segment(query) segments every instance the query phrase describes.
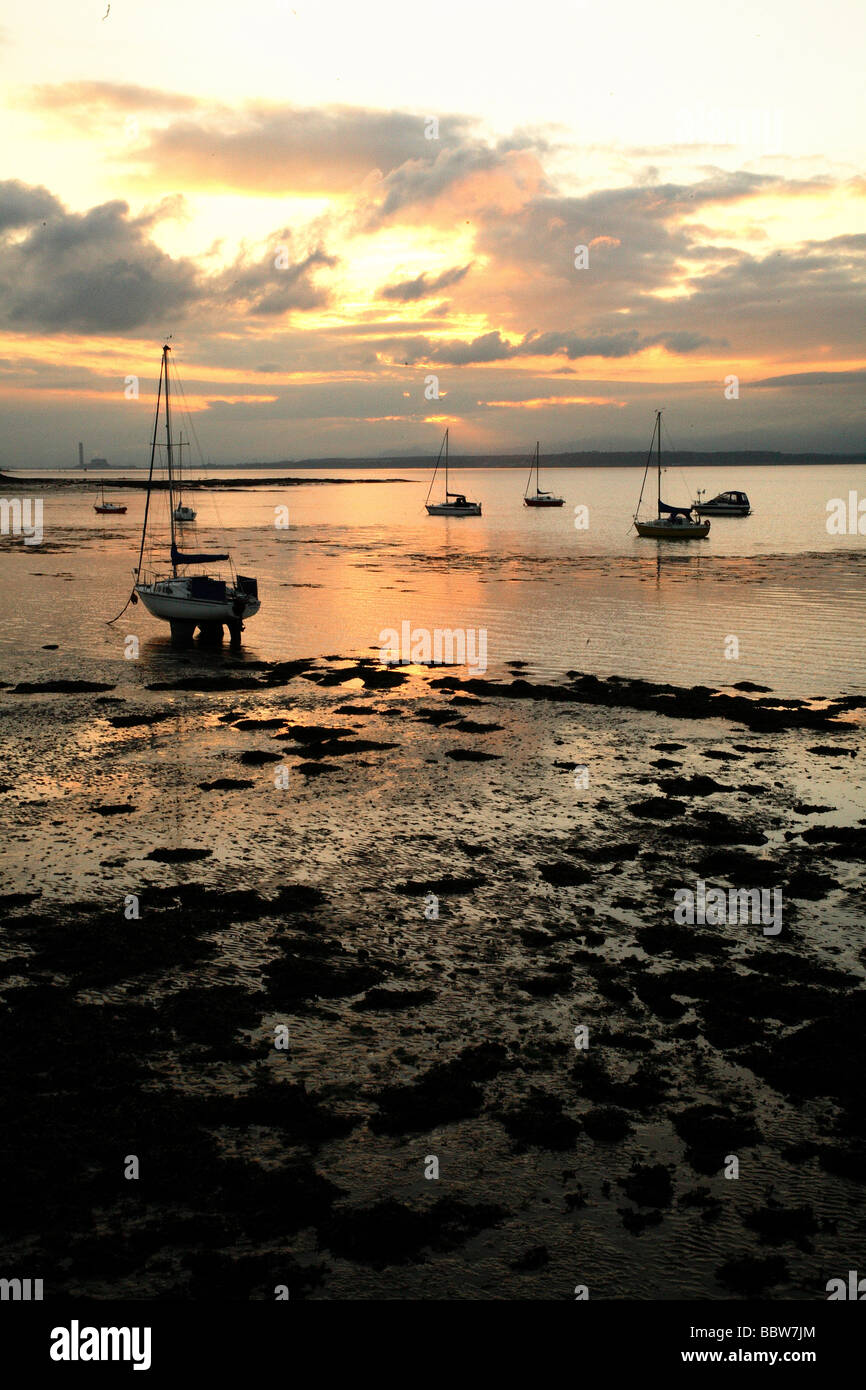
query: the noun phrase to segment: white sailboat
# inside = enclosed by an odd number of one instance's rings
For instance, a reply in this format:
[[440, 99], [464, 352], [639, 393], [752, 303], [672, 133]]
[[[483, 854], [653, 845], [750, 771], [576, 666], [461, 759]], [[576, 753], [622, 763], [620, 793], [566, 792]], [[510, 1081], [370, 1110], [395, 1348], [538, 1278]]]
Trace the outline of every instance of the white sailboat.
[[183, 504], [182, 497], [182, 449], [190, 445], [184, 442], [181, 431], [178, 446], [179, 459], [176, 473], [177, 483], [176, 494], [178, 498], [178, 502], [174, 509], [174, 520], [183, 523], [190, 523], [195, 521], [197, 513], [192, 507]]
[[[425, 504], [428, 514], [432, 516], [480, 516], [482, 512], [481, 503], [469, 501], [463, 494], [449, 492], [448, 483], [448, 461], [449, 431], [446, 427], [443, 441], [439, 453]], [[444, 466], [445, 490], [444, 501], [437, 503], [430, 503], [430, 498], [444, 450]]]
[[[705, 538], [709, 534], [711, 522], [696, 517], [693, 507], [674, 507], [663, 502], [661, 498], [661, 419], [662, 411], [658, 410], [640, 494], [633, 522], [639, 536], [657, 539], [684, 540]], [[639, 521], [638, 517], [647, 476], [652, 459], [653, 445], [657, 440], [657, 518], [649, 521]]]
[[[256, 579], [235, 574], [228, 553], [182, 553], [177, 546], [169, 372], [169, 346], [164, 345], [162, 355], [142, 536], [132, 601], [140, 600], [154, 617], [170, 623], [173, 639], [189, 640], [197, 626], [203, 637], [214, 640], [221, 638], [223, 626], [227, 626], [233, 642], [239, 641], [245, 620], [255, 615], [260, 609]], [[144, 571], [144, 561], [163, 388], [165, 396], [163, 407], [168, 478], [170, 533], [169, 559], [160, 570]], [[229, 562], [229, 579], [201, 568], [220, 562]]]

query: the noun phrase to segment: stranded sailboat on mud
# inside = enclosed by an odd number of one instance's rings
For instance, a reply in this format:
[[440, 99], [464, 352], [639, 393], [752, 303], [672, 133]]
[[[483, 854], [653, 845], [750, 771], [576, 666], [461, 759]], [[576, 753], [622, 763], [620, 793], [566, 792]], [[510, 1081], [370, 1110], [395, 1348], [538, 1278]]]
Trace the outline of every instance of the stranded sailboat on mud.
[[[173, 462], [169, 373], [169, 346], [164, 345], [162, 355], [142, 536], [132, 601], [140, 599], [153, 616], [170, 623], [173, 639], [189, 640], [197, 626], [203, 638], [219, 640], [226, 625], [233, 642], [239, 641], [245, 620], [255, 615], [260, 609], [256, 579], [235, 574], [229, 553], [183, 552], [177, 548], [177, 514], [176, 479]], [[149, 551], [149, 563], [160, 568], [145, 569], [144, 564], [163, 388], [166, 455], [167, 461], [170, 537], [169, 560], [154, 561], [155, 547]], [[228, 561], [229, 579], [201, 568]]]

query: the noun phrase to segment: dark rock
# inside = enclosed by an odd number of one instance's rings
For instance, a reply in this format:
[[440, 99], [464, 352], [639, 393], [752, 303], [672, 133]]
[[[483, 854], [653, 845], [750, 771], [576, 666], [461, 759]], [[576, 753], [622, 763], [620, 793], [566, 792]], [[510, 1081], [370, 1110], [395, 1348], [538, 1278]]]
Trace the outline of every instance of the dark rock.
[[655, 819], [668, 819], [683, 814], [686, 809], [685, 803], [676, 799], [659, 797], [654, 797], [633, 804], [629, 809], [632, 815]]
[[162, 711], [154, 710], [123, 715], [108, 716], [108, 723], [115, 728], [126, 728], [153, 725], [178, 716], [175, 711]]
[[761, 1135], [752, 1117], [747, 1114], [738, 1114], [720, 1105], [700, 1104], [675, 1113], [671, 1117], [674, 1128], [686, 1145], [686, 1158], [697, 1172], [709, 1174], [722, 1172], [727, 1154], [736, 1154], [743, 1148], [751, 1147], [761, 1141]]
[[114, 684], [74, 680], [49, 680], [41, 682], [21, 682], [12, 687], [10, 693], [14, 694], [47, 693], [93, 693], [113, 690], [117, 687]]
[[670, 794], [678, 796], [708, 796], [718, 792], [732, 790], [728, 786], [718, 783], [712, 778], [705, 775], [696, 774], [689, 777], [671, 777], [658, 780], [659, 784]]
[[772, 1256], [763, 1259], [747, 1256], [738, 1260], [729, 1260], [714, 1271], [719, 1282], [736, 1293], [753, 1298], [767, 1288], [788, 1280], [789, 1273], [787, 1263], [781, 1256]]
[[642, 1234], [645, 1229], [662, 1224], [664, 1219], [661, 1211], [657, 1210], [645, 1212], [639, 1212], [629, 1208], [618, 1208], [625, 1229], [635, 1236]]
[[253, 730], [273, 728], [282, 726], [285, 722], [285, 718], [280, 716], [271, 718], [250, 718], [252, 717], [238, 719], [233, 722], [233, 727], [240, 730]]
[[176, 847], [164, 847], [155, 849], [146, 855], [147, 859], [165, 863], [180, 863], [200, 861], [212, 855], [212, 850], [208, 849]]
[[670, 1206], [673, 1198], [672, 1168], [661, 1164], [643, 1165], [634, 1161], [629, 1177], [619, 1182], [627, 1197], [637, 1205], [656, 1208]]
[[618, 1141], [632, 1133], [632, 1125], [628, 1116], [622, 1111], [614, 1107], [599, 1107], [590, 1111], [582, 1117], [584, 1130], [591, 1138], [606, 1141]]
[[440, 1251], [454, 1250], [481, 1231], [502, 1221], [507, 1212], [495, 1205], [470, 1204], [449, 1197], [440, 1199], [426, 1211], [419, 1212], [390, 1199], [368, 1208], [352, 1209], [338, 1213], [320, 1226], [320, 1242], [335, 1255], [378, 1269], [418, 1261], [424, 1248]]
[[796, 1244], [801, 1250], [811, 1250], [807, 1237], [817, 1234], [820, 1229], [812, 1207], [808, 1205], [787, 1209], [772, 1202], [745, 1215], [743, 1224], [757, 1232], [762, 1244], [778, 1245], [790, 1243]]
[[585, 884], [594, 881], [594, 874], [578, 866], [562, 861], [538, 866], [540, 875], [546, 882], [562, 886], [572, 886]]
[[210, 782], [203, 782], [198, 784], [199, 789], [206, 791], [221, 790], [229, 790], [249, 788], [255, 785], [254, 781], [246, 779], [220, 778]]
[[503, 726], [492, 722], [485, 722], [475, 721], [468, 719], [460, 719], [457, 723], [452, 726], [455, 730], [468, 733], [489, 733], [502, 731]]
[[464, 876], [445, 875], [437, 879], [417, 881], [410, 880], [394, 884], [394, 891], [410, 896], [425, 896], [431, 893], [437, 896], [456, 896], [468, 894], [485, 883], [486, 879], [478, 875]]
[[546, 1266], [550, 1260], [549, 1253], [545, 1245], [530, 1248], [516, 1260], [509, 1264], [509, 1268], [517, 1272], [532, 1271]]
[[437, 996], [435, 991], [427, 988], [409, 989], [395, 989], [387, 987], [374, 987], [351, 1006], [355, 1011], [378, 1010], [399, 1010], [433, 1002]]
[[512, 1139], [522, 1148], [529, 1147], [558, 1150], [571, 1149], [580, 1130], [580, 1124], [564, 1114], [560, 1100], [534, 1087], [529, 1096], [514, 1109], [496, 1115]]
[[426, 1132], [440, 1126], [473, 1117], [479, 1113], [483, 1102], [482, 1082], [497, 1074], [506, 1065], [507, 1053], [502, 1044], [482, 1044], [464, 1049], [451, 1061], [435, 1065], [410, 1084], [385, 1087], [376, 1097], [380, 1112], [370, 1120], [370, 1128], [377, 1133], [401, 1134], [411, 1132]]
[[459, 712], [449, 709], [422, 709], [416, 711], [414, 718], [419, 721], [429, 723], [435, 726], [440, 726], [449, 724], [453, 725], [460, 720]]

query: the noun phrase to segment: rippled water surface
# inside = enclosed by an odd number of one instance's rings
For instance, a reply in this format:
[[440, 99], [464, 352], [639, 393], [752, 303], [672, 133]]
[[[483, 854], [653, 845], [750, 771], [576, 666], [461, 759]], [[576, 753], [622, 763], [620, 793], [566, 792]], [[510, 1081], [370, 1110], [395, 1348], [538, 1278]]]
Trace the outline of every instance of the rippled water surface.
[[[490, 672], [517, 658], [528, 662], [531, 674], [553, 676], [569, 668], [719, 686], [746, 678], [764, 683], [783, 695], [863, 690], [866, 660], [861, 638], [866, 618], [866, 541], [863, 536], [827, 534], [828, 503], [853, 491], [866, 496], [866, 468], [842, 466], [709, 468], [665, 474], [665, 499], [686, 502], [695, 488], [748, 490], [754, 513], [746, 519], [714, 518], [708, 540], [688, 544], [639, 539], [630, 525], [642, 478], [641, 469], [552, 469], [542, 483], [566, 497], [563, 509], [535, 512], [521, 505], [525, 476], [520, 469], [457, 469], [451, 483], [484, 504], [482, 518], [429, 518], [423, 509], [429, 481], [426, 471], [385, 468], [301, 475], [302, 486], [273, 486], [264, 472], [257, 487], [195, 492], [198, 522], [184, 531], [188, 546], [229, 545], [239, 571], [257, 576], [264, 606], [245, 632], [246, 654], [267, 659], [378, 650], [382, 632], [408, 621], [413, 627], [487, 629]], [[0, 640], [8, 664], [26, 649], [60, 640], [65, 652], [109, 659], [117, 655], [120, 628], [143, 638], [145, 660], [159, 658], [168, 631], [141, 610], [129, 610], [119, 627], [105, 627], [128, 596], [143, 512], [144, 492], [114, 489], [129, 509], [125, 517], [99, 518], [93, 511], [94, 485], [44, 490], [45, 542], [41, 547], [0, 546], [0, 583], [7, 598]], [[167, 515], [165, 495], [153, 495], [155, 536], [164, 535]], [[575, 507], [588, 508], [588, 527], [575, 527]], [[739, 660], [725, 658], [732, 635], [739, 640]], [[340, 483], [314, 483], [314, 477], [338, 477]], [[27, 601], [10, 601], [21, 584]], [[276, 525], [288, 507], [288, 529]]]

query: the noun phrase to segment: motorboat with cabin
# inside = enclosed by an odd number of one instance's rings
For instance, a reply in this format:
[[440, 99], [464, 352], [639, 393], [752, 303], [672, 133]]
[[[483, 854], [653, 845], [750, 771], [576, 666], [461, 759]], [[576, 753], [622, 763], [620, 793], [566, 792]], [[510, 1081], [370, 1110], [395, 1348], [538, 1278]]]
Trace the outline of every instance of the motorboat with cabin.
[[723, 492], [708, 500], [702, 500], [702, 493], [699, 489], [698, 498], [694, 505], [694, 509], [699, 515], [744, 517], [751, 514], [751, 508], [746, 492], [733, 490]]

